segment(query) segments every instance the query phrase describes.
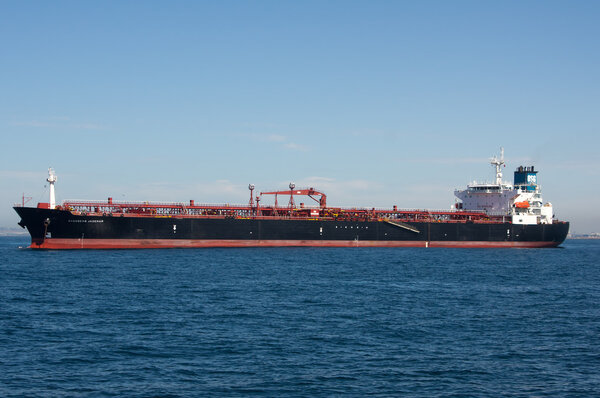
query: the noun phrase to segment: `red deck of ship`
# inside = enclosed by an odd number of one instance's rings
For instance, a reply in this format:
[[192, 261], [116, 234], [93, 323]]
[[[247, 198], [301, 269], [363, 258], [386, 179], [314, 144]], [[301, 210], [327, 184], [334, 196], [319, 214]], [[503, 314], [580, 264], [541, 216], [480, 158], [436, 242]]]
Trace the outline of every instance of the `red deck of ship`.
[[193, 200], [188, 203], [114, 202], [110, 197], [107, 201], [65, 201], [58, 209], [71, 211], [75, 215], [103, 216], [146, 217], [208, 218], [267, 219], [303, 219], [353, 221], [380, 221], [388, 219], [407, 222], [440, 222], [459, 223], [463, 222], [500, 223], [505, 221], [502, 216], [491, 216], [483, 212], [469, 211], [415, 210], [350, 208], [334, 207], [306, 207], [302, 204], [298, 206], [283, 206], [217, 205], [196, 205]]

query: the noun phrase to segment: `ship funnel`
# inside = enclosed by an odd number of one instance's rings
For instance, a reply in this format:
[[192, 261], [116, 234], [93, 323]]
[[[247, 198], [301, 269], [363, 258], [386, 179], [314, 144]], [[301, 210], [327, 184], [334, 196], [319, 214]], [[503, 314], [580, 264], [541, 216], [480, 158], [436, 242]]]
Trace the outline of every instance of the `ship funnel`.
[[529, 191], [534, 191], [537, 186], [537, 175], [538, 171], [535, 170], [533, 165], [529, 167], [525, 166], [519, 166], [514, 173], [514, 183], [515, 187], [519, 186], [523, 189]]

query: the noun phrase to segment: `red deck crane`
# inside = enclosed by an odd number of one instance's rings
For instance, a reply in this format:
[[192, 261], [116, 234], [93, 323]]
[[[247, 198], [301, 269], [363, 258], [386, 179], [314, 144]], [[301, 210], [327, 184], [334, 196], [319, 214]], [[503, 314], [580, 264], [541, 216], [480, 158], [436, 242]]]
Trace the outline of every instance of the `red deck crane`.
[[[275, 207], [277, 207], [277, 195], [290, 195], [290, 200], [289, 204], [292, 208], [294, 205], [293, 195], [297, 195], [308, 196], [319, 204], [320, 208], [326, 208], [326, 196], [324, 193], [317, 191], [312, 187], [305, 189], [295, 189], [295, 185], [292, 183], [290, 183], [290, 189], [286, 191], [281, 191], [261, 192], [260, 195], [275, 195]], [[320, 199], [315, 198], [314, 196], [320, 196]]]

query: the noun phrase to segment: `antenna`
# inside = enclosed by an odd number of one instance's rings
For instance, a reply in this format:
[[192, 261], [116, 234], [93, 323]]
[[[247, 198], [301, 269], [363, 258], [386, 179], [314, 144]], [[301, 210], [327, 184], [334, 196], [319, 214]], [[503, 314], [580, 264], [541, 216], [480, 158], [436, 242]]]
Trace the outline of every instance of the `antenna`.
[[501, 186], [502, 182], [502, 175], [501, 166], [505, 164], [504, 157], [504, 148], [500, 147], [501, 152], [500, 159], [498, 159], [494, 154], [494, 157], [492, 158], [490, 163], [494, 166], [495, 166], [496, 174], [496, 185], [497, 185]]

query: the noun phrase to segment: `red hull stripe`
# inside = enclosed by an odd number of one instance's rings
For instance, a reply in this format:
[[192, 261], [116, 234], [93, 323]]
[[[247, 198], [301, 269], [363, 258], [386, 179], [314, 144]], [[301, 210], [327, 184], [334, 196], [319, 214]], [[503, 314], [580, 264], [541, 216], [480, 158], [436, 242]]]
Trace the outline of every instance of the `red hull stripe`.
[[339, 247], [430, 247], [463, 248], [530, 248], [553, 247], [557, 246], [558, 242], [546, 242], [540, 241], [534, 242], [452, 241], [378, 241], [306, 240], [194, 240], [172, 239], [68, 239], [50, 238], [40, 242], [32, 242], [30, 248], [37, 249], [132, 249], [161, 248], [191, 248], [214, 247]]

